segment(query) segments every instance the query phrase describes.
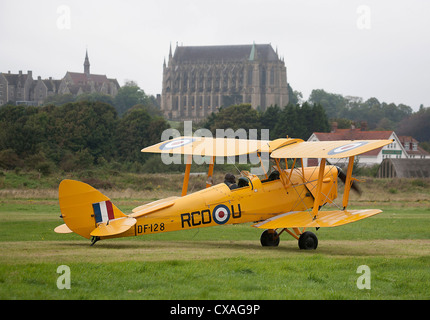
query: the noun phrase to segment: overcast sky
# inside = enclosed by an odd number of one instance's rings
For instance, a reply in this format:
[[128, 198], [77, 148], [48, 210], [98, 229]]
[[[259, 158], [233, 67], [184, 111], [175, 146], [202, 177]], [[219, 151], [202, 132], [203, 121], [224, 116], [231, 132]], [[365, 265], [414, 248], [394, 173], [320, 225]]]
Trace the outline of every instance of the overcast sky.
[[366, 98], [375, 97], [381, 101], [407, 104], [417, 111], [420, 104], [430, 107], [430, 1], [424, 0], [395, 1], [391, 0], [363, 1], [329, 0], [187, 0], [122, 1], [116, 0], [0, 0], [0, 72], [33, 71], [33, 77], [61, 79], [67, 71], [82, 72], [85, 53], [87, 47], [91, 65], [91, 73], [104, 74], [111, 78], [117, 78], [121, 86], [128, 80], [136, 81], [146, 93], [155, 95], [161, 92], [163, 59], [168, 57], [170, 43], [174, 51], [177, 43], [184, 46], [269, 43], [284, 57], [287, 70], [287, 79], [293, 89], [302, 92], [306, 100], [313, 89], [323, 89], [329, 92]]

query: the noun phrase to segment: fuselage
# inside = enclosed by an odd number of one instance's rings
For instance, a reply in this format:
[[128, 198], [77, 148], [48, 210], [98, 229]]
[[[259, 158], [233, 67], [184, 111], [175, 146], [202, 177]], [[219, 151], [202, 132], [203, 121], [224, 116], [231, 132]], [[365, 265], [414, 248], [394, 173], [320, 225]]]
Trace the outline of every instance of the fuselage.
[[[174, 203], [161, 209], [142, 215], [138, 207], [128, 216], [137, 218], [136, 224], [126, 232], [117, 236], [101, 237], [106, 238], [133, 236], [180, 230], [229, 224], [235, 224], [261, 221], [283, 213], [312, 209], [316, 193], [316, 183], [318, 176], [318, 167], [308, 167], [303, 169], [283, 170], [277, 180], [261, 180], [256, 176], [247, 173], [248, 185], [243, 187], [231, 190], [227, 185], [223, 183], [171, 200]], [[337, 196], [337, 168], [328, 165], [325, 169], [323, 184], [321, 192], [323, 196], [320, 205], [333, 201]]]

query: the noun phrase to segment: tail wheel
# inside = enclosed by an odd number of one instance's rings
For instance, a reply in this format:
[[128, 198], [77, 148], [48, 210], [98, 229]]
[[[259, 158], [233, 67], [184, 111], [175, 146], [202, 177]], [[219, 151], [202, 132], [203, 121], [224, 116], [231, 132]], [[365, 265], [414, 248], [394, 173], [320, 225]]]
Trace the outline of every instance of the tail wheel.
[[262, 246], [274, 246], [272, 247], [278, 246], [280, 242], [280, 238], [278, 234], [275, 230], [271, 229], [267, 230], [266, 230], [261, 234], [260, 241]]
[[316, 249], [318, 245], [318, 241], [317, 236], [313, 233], [309, 231], [305, 231], [307, 232], [302, 233], [299, 238], [298, 243], [300, 249], [309, 250]]

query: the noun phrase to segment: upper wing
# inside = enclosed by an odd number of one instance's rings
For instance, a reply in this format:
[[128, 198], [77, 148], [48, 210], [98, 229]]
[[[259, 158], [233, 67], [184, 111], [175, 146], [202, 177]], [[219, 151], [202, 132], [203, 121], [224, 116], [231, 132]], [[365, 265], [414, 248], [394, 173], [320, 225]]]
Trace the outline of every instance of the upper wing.
[[368, 151], [382, 147], [393, 142], [393, 140], [350, 140], [328, 141], [302, 142], [283, 146], [272, 152], [271, 157], [274, 158], [342, 158], [349, 157], [364, 153]]
[[142, 152], [157, 153], [186, 154], [190, 155], [213, 156], [233, 156], [247, 154], [257, 152], [271, 152], [281, 146], [292, 144], [303, 141], [300, 139], [277, 139], [272, 141], [268, 140], [257, 140], [245, 139], [223, 138], [201, 137], [194, 137], [184, 136], [161, 142], [145, 148], [141, 150]]
[[294, 139], [288, 138], [271, 140], [259, 140], [224, 138], [200, 137], [192, 137], [184, 136], [161, 142], [145, 148], [141, 150], [142, 152], [157, 153], [182, 154], [206, 156], [233, 156], [247, 154], [257, 152], [270, 152], [272, 158], [341, 158], [353, 156], [390, 144], [393, 140], [351, 140], [329, 141], [305, 142], [300, 139]]

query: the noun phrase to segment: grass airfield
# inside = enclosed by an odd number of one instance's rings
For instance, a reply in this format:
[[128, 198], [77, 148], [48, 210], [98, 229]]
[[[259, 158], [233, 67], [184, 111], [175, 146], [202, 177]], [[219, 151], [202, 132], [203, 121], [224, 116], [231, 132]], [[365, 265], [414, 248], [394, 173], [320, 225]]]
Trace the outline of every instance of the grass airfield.
[[[351, 208], [381, 208], [384, 212], [368, 219], [336, 228], [309, 229], [320, 239], [318, 249], [314, 251], [299, 250], [296, 240], [284, 232], [279, 247], [261, 247], [259, 240], [262, 230], [247, 225], [231, 225], [136, 237], [101, 241], [91, 248], [89, 240], [73, 234], [63, 235], [54, 233], [53, 228], [62, 223], [55, 189], [31, 190], [0, 190], [0, 299], [228, 299], [372, 299], [409, 299], [430, 300], [430, 192], [427, 181], [423, 184], [395, 184], [390, 188], [382, 187], [382, 183], [373, 179], [369, 185], [363, 184], [363, 197], [351, 199]], [[109, 190], [105, 192], [122, 211], [127, 212], [138, 205], [169, 195], [154, 189], [141, 192]], [[70, 269], [70, 289], [57, 289], [57, 267], [67, 265]], [[368, 266], [370, 271], [370, 289], [358, 289], [357, 281], [361, 275], [356, 269], [362, 265]]]

